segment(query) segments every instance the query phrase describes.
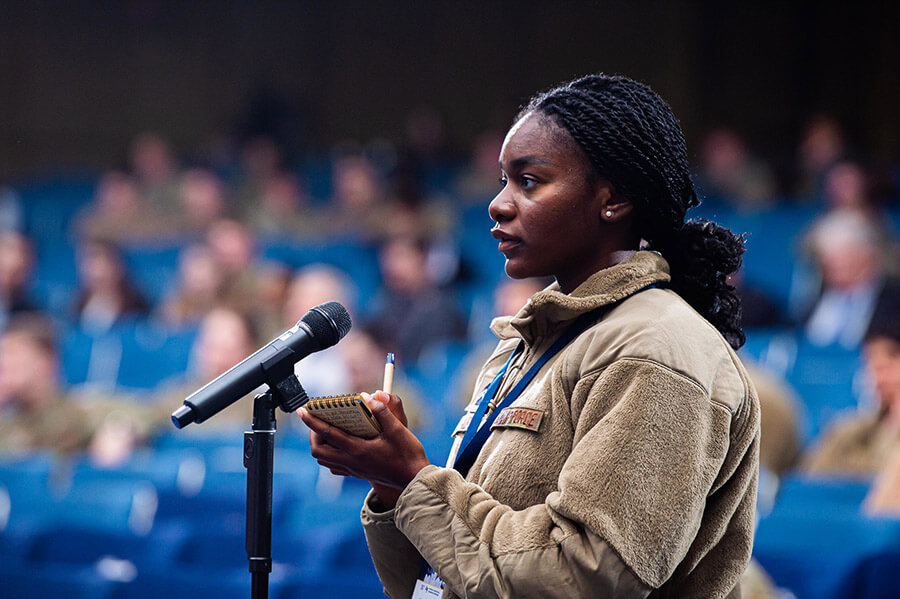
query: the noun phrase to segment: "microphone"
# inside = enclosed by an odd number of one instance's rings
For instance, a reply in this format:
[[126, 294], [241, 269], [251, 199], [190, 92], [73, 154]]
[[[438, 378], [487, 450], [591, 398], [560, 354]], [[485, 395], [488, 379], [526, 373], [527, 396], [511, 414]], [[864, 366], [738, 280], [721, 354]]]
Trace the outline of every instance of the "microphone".
[[351, 328], [351, 320], [347, 311], [339, 302], [330, 301], [313, 308], [299, 320], [297, 324], [239, 363], [189, 396], [172, 415], [173, 423], [178, 430], [193, 422], [201, 423], [265, 383], [282, 399], [281, 406], [284, 411], [294, 411], [309, 400], [293, 373], [293, 366], [309, 354], [335, 345]]

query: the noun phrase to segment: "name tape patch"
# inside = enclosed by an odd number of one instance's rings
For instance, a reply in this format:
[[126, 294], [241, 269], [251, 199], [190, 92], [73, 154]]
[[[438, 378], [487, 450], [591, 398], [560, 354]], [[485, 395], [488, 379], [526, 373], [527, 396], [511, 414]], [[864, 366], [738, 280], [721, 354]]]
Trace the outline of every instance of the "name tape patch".
[[466, 432], [474, 416], [473, 412], [466, 412], [462, 417], [456, 426], [451, 436], [456, 436], [462, 434]]
[[491, 430], [498, 428], [519, 428], [535, 432], [539, 431], [541, 425], [543, 420], [544, 413], [539, 410], [517, 407], [509, 407], [504, 409], [500, 412], [491, 426]]

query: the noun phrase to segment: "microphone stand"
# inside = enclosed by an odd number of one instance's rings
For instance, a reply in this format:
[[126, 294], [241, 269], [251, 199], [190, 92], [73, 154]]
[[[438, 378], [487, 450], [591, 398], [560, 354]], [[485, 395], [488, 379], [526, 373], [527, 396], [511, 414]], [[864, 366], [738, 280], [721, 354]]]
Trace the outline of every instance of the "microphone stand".
[[[270, 380], [281, 381], [270, 385], [269, 390], [254, 397], [251, 431], [244, 432], [243, 465], [247, 471], [247, 495], [245, 545], [251, 574], [251, 599], [268, 599], [269, 575], [272, 569], [271, 546], [273, 479], [274, 465], [274, 442], [276, 430], [275, 408], [279, 407], [287, 413], [294, 412], [309, 400], [296, 375], [280, 372], [281, 376], [271, 376]], [[276, 374], [267, 370], [270, 375]]]
[[271, 547], [272, 499], [274, 460], [274, 440], [276, 431], [275, 406], [272, 393], [268, 391], [255, 396], [253, 405], [252, 430], [244, 433], [243, 465], [247, 470], [247, 491], [245, 544], [251, 575], [251, 599], [267, 599], [268, 593], [269, 574], [272, 570]]

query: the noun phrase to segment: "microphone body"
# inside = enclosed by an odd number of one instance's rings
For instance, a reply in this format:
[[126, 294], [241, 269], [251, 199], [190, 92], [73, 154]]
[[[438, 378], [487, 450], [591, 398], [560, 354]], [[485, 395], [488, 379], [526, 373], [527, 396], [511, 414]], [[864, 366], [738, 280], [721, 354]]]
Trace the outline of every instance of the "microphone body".
[[[265, 383], [271, 386], [277, 385], [292, 377], [294, 365], [311, 353], [325, 349], [335, 344], [349, 331], [351, 324], [349, 315], [344, 307], [336, 302], [328, 302], [310, 310], [297, 324], [233, 367], [189, 396], [172, 416], [173, 424], [179, 429], [193, 422], [201, 423]], [[298, 383], [295, 388], [302, 390]]]

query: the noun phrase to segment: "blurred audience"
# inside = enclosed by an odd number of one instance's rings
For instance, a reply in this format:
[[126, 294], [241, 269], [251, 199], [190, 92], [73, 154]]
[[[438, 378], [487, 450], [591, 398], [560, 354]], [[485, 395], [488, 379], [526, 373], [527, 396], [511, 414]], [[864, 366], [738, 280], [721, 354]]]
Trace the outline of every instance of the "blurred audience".
[[246, 215], [256, 211], [261, 198], [269, 184], [281, 177], [285, 176], [283, 151], [281, 146], [274, 138], [264, 135], [256, 135], [247, 140], [240, 150], [240, 173], [235, 196], [235, 214]]
[[256, 201], [245, 208], [244, 218], [249, 225], [258, 235], [267, 236], [302, 238], [313, 233], [320, 224], [317, 216], [310, 207], [306, 191], [297, 176], [286, 173], [277, 173], [262, 183]]
[[195, 244], [186, 247], [179, 256], [177, 279], [177, 286], [163, 301], [158, 313], [163, 321], [176, 326], [195, 325], [220, 301], [224, 282], [224, 274], [211, 248], [204, 244]]
[[727, 277], [728, 283], [734, 286], [741, 302], [741, 322], [744, 329], [766, 328], [784, 324], [784, 320], [777, 305], [766, 292], [759, 288], [748, 284], [746, 280], [744, 268], [742, 267]]
[[39, 314], [30, 313], [13, 316], [0, 335], [0, 450], [4, 453], [46, 449], [67, 453], [87, 449], [95, 428], [86, 409], [78, 403], [67, 399], [62, 392], [59, 379], [59, 362], [55, 332], [51, 322]]
[[166, 234], [163, 220], [158, 213], [141, 194], [136, 181], [130, 175], [116, 171], [109, 171], [101, 177], [96, 189], [93, 202], [84, 208], [76, 220], [75, 231], [82, 238], [101, 238], [120, 241], [152, 238]]
[[173, 229], [188, 235], [199, 235], [205, 232], [212, 224], [225, 215], [227, 204], [223, 184], [215, 174], [210, 171], [199, 169], [192, 169], [183, 173], [179, 178], [178, 193], [179, 205], [177, 211], [173, 213], [178, 220], [172, 223]]
[[780, 479], [794, 467], [800, 454], [801, 445], [800, 426], [798, 411], [799, 399], [786, 381], [748, 360], [743, 360], [759, 397], [761, 417], [760, 426], [761, 431], [760, 446], [760, 466]]
[[[171, 428], [171, 415], [187, 397], [234, 366], [260, 348], [261, 342], [256, 325], [247, 313], [226, 304], [219, 304], [207, 312], [199, 324], [198, 332], [191, 351], [191, 364], [183, 380], [176, 385], [161, 390], [155, 402], [155, 408], [151, 415], [151, 421], [144, 424], [150, 435]], [[261, 391], [255, 390], [203, 423], [203, 429], [247, 427], [250, 423], [252, 414], [252, 396]]]
[[[290, 283], [283, 309], [279, 330], [273, 332], [273, 336], [293, 326], [312, 308], [328, 301], [337, 301], [347, 308], [352, 320], [356, 321], [355, 308], [355, 297], [357, 292], [352, 282], [343, 272], [331, 266], [323, 264], [311, 264], [298, 271]], [[310, 396], [336, 395], [360, 391], [372, 391], [376, 389], [355, 388], [351, 386], [351, 372], [346, 353], [352, 336], [359, 330], [359, 322], [354, 322], [354, 326], [346, 338], [333, 347], [311, 354], [295, 365], [295, 372]]]
[[178, 209], [178, 164], [167, 141], [157, 134], [147, 132], [139, 135], [133, 140], [129, 149], [129, 162], [131, 173], [136, 179], [139, 191], [152, 210], [158, 213], [167, 214]]
[[809, 119], [802, 134], [798, 150], [798, 181], [797, 192], [803, 199], [819, 201], [822, 197], [825, 177], [828, 170], [839, 161], [847, 157], [848, 153], [842, 127], [837, 120], [827, 114], [818, 114]]
[[803, 459], [803, 470], [815, 473], [839, 474], [872, 477], [884, 470], [892, 453], [900, 448], [900, 286], [893, 284], [883, 290], [865, 335], [863, 349], [867, 374], [873, 383], [878, 402], [877, 410], [871, 413], [858, 414], [835, 424]]
[[11, 188], [0, 184], [0, 232], [13, 231], [22, 231], [24, 227], [24, 218], [23, 209], [20, 196]]
[[[501, 317], [512, 317], [518, 314], [527, 303], [531, 296], [547, 287], [553, 282], [552, 278], [539, 278], [513, 279], [505, 277], [496, 286], [493, 291], [492, 320]], [[461, 367], [460, 401], [459, 405], [454, 407], [458, 409], [466, 406], [480, 395], [481, 389], [474, 388], [479, 378], [481, 369], [497, 345], [497, 338], [488, 331], [483, 336], [483, 340], [476, 343], [466, 357], [464, 363]]]
[[700, 152], [700, 175], [699, 182], [704, 195], [723, 201], [734, 208], [746, 212], [756, 211], [773, 205], [776, 187], [774, 175], [765, 163], [751, 155], [744, 140], [734, 129], [720, 128], [710, 132], [703, 141]]
[[386, 210], [384, 184], [381, 175], [370, 161], [361, 156], [350, 155], [337, 159], [333, 165], [332, 178], [333, 195], [322, 217], [322, 234], [339, 238], [348, 238], [363, 242], [371, 242], [379, 240], [386, 234], [392, 218]]
[[29, 288], [34, 262], [34, 252], [30, 240], [20, 233], [13, 231], [0, 231], [0, 331], [11, 316], [18, 313], [36, 311], [39, 306], [30, 298]]
[[458, 177], [454, 183], [454, 192], [457, 197], [466, 204], [485, 205], [497, 194], [499, 187], [499, 172], [498, 159], [504, 136], [502, 130], [490, 129], [479, 134], [474, 142], [467, 167]]
[[444, 341], [465, 339], [466, 329], [464, 316], [451, 296], [437, 287], [429, 275], [427, 266], [428, 246], [423, 240], [407, 237], [398, 237], [389, 240], [380, 247], [379, 261], [384, 287], [377, 292], [370, 324], [378, 342], [394, 351], [401, 359], [413, 364], [429, 345]]
[[80, 288], [75, 303], [75, 320], [85, 330], [97, 333], [107, 331], [115, 325], [131, 318], [145, 316], [149, 313], [150, 306], [147, 301], [131, 282], [120, 250], [114, 243], [106, 240], [92, 239], [84, 242], [80, 249], [78, 259], [78, 272]]
[[880, 231], [864, 213], [850, 209], [840, 209], [829, 212], [814, 224], [808, 236], [809, 247], [821, 277], [820, 293], [803, 320], [803, 330], [809, 341], [818, 346], [837, 344], [849, 349], [858, 347], [872, 314], [877, 296], [883, 284], [885, 257]]
[[824, 188], [823, 192], [826, 208], [830, 210], [851, 209], [871, 214], [873, 207], [870, 194], [870, 186], [867, 174], [861, 165], [855, 162], [847, 161], [840, 161], [827, 170], [824, 176]]
[[258, 303], [257, 292], [261, 274], [257, 256], [256, 237], [245, 223], [235, 219], [225, 218], [212, 223], [207, 230], [206, 241], [221, 269], [223, 278], [221, 301], [251, 314]]

